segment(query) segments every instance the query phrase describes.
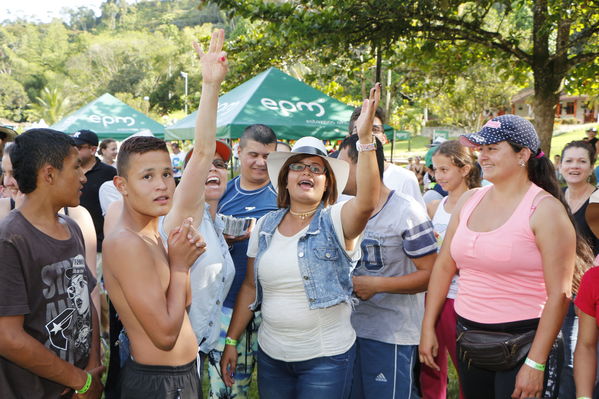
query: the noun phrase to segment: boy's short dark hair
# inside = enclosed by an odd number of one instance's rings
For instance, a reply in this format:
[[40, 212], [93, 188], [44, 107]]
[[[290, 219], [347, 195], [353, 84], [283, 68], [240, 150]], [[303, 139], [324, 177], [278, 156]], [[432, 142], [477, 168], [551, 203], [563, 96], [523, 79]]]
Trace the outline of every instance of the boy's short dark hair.
[[[359, 154], [355, 144], [358, 142], [359, 138], [357, 134], [353, 134], [345, 138], [342, 142], [339, 147], [339, 152], [341, 152], [344, 148], [348, 148], [348, 155], [352, 162], [352, 163], [356, 164], [358, 161], [358, 156]], [[385, 162], [383, 146], [378, 138], [374, 137], [376, 144], [376, 150], [377, 163], [379, 170], [379, 175], [382, 182], [384, 170], [384, 162]]]
[[275, 132], [269, 127], [265, 125], [261, 124], [253, 124], [245, 128], [240, 138], [239, 148], [244, 148], [246, 145], [248, 140], [252, 140], [264, 145], [275, 144], [277, 143], [277, 138]]
[[69, 156], [71, 149], [76, 145], [71, 137], [62, 132], [46, 128], [37, 128], [31, 129], [16, 137], [10, 153], [14, 177], [19, 186], [19, 190], [26, 194], [33, 192], [37, 187], [37, 176], [39, 171], [44, 165], [48, 164], [59, 170], [62, 170], [64, 159]]
[[137, 136], [125, 140], [120, 147], [117, 158], [117, 175], [125, 177], [128, 171], [130, 156], [134, 154], [142, 154], [153, 151], [163, 151], [168, 154], [168, 150], [164, 140], [151, 136]]
[[[349, 135], [352, 135], [354, 129], [355, 123], [359, 117], [361, 113], [362, 106], [359, 106], [354, 109], [349, 121], [348, 132]], [[377, 107], [376, 111], [375, 112], [375, 117], [379, 118], [384, 125], [385, 122], [385, 115], [384, 111], [381, 107]]]

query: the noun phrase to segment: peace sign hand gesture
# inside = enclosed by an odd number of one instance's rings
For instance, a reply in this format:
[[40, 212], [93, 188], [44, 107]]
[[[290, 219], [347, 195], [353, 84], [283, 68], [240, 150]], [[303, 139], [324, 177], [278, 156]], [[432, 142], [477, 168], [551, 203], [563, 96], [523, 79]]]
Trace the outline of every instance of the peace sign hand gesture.
[[220, 84], [224, 79], [228, 70], [227, 53], [222, 51], [224, 40], [224, 29], [216, 29], [212, 34], [210, 44], [207, 52], [204, 53], [201, 47], [197, 42], [193, 42], [193, 45], [200, 60], [202, 72], [203, 84]]

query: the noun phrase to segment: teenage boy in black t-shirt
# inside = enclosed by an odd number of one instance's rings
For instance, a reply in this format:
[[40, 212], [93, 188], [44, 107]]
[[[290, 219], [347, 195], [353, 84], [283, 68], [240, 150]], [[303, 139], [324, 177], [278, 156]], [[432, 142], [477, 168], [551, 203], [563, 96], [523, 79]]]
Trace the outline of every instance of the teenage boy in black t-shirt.
[[14, 176], [25, 198], [20, 208], [12, 211], [0, 224], [0, 333], [0, 397], [4, 399], [21, 398], [57, 398], [63, 393], [68, 394], [75, 390], [75, 398], [98, 398], [102, 391], [99, 347], [98, 320], [90, 295], [96, 283], [95, 279], [85, 263], [85, 253], [82, 234], [76, 223], [69, 218], [58, 214], [60, 208], [77, 206], [85, 178], [80, 166], [81, 162], [73, 140], [63, 133], [49, 129], [33, 129], [17, 137], [11, 154]]

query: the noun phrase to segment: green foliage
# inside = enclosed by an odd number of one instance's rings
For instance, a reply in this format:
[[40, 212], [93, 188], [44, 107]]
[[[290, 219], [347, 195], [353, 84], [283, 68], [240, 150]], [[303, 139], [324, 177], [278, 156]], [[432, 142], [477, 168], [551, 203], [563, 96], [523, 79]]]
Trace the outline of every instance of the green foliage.
[[72, 109], [70, 100], [59, 88], [51, 88], [45, 87], [37, 98], [35, 103], [31, 105], [32, 116], [38, 119], [44, 119], [47, 124], [52, 124], [58, 121], [68, 114]]
[[[262, 57], [254, 57], [257, 63], [283, 63], [287, 60], [297, 61], [298, 54], [314, 59], [329, 69], [341, 58], [345, 68], [352, 70], [374, 59], [379, 53], [397, 73], [425, 78], [414, 84], [414, 79], [400, 79], [391, 90], [402, 93], [410, 91], [430, 99], [432, 89], [451, 90], [458, 76], [473, 66], [489, 65], [495, 69], [495, 74], [510, 79], [513, 84], [527, 84], [532, 77], [535, 90], [534, 110], [544, 149], [549, 146], [553, 123], [553, 110], [563, 83], [571, 91], [584, 85], [593, 86], [598, 72], [597, 58], [599, 54], [599, 6], [596, 1], [582, 2], [555, 0], [501, 0], [492, 2], [478, 1], [419, 0], [415, 1], [391, 0], [384, 2], [348, 0], [299, 0], [293, 1], [231, 0], [215, 0], [223, 9], [257, 22], [260, 41], [266, 44], [260, 53]], [[256, 44], [256, 38], [249, 35], [239, 35], [234, 49], [245, 54]], [[256, 62], [246, 69], [256, 69]]]
[[25, 111], [28, 101], [27, 95], [22, 85], [6, 74], [0, 74], [0, 104], [2, 105], [0, 108], [0, 117], [20, 122], [24, 121], [26, 118]]
[[[201, 83], [199, 68], [191, 43], [195, 40], [207, 45], [213, 26], [207, 22], [223, 25], [224, 19], [216, 5], [209, 4], [199, 10], [195, 0], [147, 1], [132, 4], [119, 0], [105, 2], [102, 6], [102, 16], [96, 17], [90, 9], [83, 7], [65, 12], [69, 19], [66, 24], [58, 20], [45, 24], [22, 21], [0, 23], [0, 115], [18, 121], [40, 117], [45, 102], [49, 101], [57, 108], [57, 103], [44, 88], [51, 87], [50, 93], [67, 93], [72, 107], [78, 107], [107, 92], [119, 93], [149, 112], [164, 114], [183, 108], [184, 82], [180, 75], [181, 70], [189, 73], [189, 105], [197, 104]], [[45, 113], [56, 114], [56, 108]]]
[[[474, 127], [488, 109], [497, 109], [506, 104], [513, 91], [535, 83], [546, 110], [562, 85], [571, 93], [599, 94], [597, 53], [599, 21], [596, 2], [577, 2], [558, 0], [500, 0], [496, 2], [431, 0], [376, 2], [372, 0], [218, 0], [205, 2], [196, 0], [142, 1], [106, 0], [98, 18], [86, 7], [65, 11], [68, 22], [54, 21], [45, 25], [23, 21], [0, 24], [0, 87], [13, 98], [22, 98], [23, 90], [32, 105], [47, 86], [68, 94], [73, 106], [77, 107], [106, 92], [121, 93], [156, 114], [170, 114], [183, 108], [186, 102], [193, 110], [201, 91], [199, 67], [190, 44], [195, 39], [206, 45], [213, 27], [224, 27], [227, 35], [226, 49], [231, 59], [231, 71], [222, 88], [226, 92], [273, 65], [344, 102], [357, 106], [377, 78], [378, 69], [384, 87], [382, 104], [394, 126], [418, 132], [427, 108], [442, 122], [467, 127]], [[5, 102], [0, 105], [0, 113], [22, 120], [32, 113], [21, 105], [12, 108]], [[184, 99], [184, 81], [180, 72], [188, 73], [188, 97]], [[377, 54], [381, 56], [381, 70], [377, 68]]]

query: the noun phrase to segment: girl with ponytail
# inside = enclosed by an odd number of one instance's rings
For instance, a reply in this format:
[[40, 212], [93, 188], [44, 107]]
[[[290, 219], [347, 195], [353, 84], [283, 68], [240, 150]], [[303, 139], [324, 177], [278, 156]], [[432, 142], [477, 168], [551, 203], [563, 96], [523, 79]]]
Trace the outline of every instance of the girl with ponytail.
[[[481, 178], [480, 169], [470, 151], [456, 140], [444, 142], [437, 147], [432, 157], [432, 162], [436, 181], [449, 194], [442, 199], [430, 202], [427, 207], [428, 213], [432, 221], [439, 248], [441, 247], [452, 212], [461, 196], [467, 191], [481, 186]], [[442, 399], [446, 398], [448, 371], [447, 353], [451, 358], [453, 364], [457, 366], [456, 345], [456, 317], [454, 307], [454, 301], [457, 294], [458, 275], [454, 275], [447, 296], [435, 325], [435, 330], [439, 345], [438, 354], [435, 359], [440, 369], [439, 371], [423, 365], [420, 374], [420, 383], [423, 399]], [[464, 398], [461, 391], [460, 398]]]

